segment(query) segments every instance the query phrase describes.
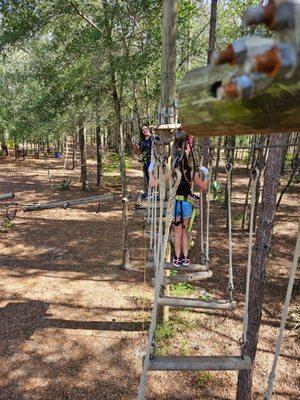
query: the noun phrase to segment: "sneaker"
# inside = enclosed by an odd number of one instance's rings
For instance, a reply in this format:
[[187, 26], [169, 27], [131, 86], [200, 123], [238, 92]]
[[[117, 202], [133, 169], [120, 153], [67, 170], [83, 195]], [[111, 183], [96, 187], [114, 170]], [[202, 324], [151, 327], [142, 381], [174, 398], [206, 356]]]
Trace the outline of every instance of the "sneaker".
[[173, 266], [175, 267], [179, 267], [181, 265], [181, 261], [178, 257], [174, 256], [173, 261]]
[[191, 266], [190, 265], [190, 259], [187, 255], [185, 258], [184, 256], [181, 260], [181, 265], [185, 267]]

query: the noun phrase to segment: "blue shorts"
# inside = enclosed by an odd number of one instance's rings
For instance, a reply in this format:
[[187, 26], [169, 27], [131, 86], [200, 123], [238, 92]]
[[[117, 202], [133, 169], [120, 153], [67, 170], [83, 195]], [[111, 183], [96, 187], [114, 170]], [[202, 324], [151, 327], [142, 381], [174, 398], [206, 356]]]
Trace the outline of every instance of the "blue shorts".
[[181, 216], [183, 219], [187, 219], [191, 217], [192, 215], [193, 208], [191, 204], [187, 201], [183, 200], [184, 201], [178, 201], [178, 199], [175, 203], [174, 212], [174, 216], [175, 220], [177, 220], [181, 219]]

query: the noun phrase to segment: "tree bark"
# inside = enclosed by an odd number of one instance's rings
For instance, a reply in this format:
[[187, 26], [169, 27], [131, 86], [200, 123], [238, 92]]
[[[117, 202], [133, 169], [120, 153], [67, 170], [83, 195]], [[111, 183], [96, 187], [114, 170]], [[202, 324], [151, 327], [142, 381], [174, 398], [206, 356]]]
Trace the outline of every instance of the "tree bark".
[[209, 40], [208, 55], [207, 60], [207, 64], [210, 64], [212, 59], [213, 54], [215, 49], [216, 37], [216, 30], [217, 14], [217, 10], [218, 0], [211, 0], [211, 10], [210, 21]]
[[[275, 212], [277, 192], [280, 174], [280, 170], [282, 159], [282, 147], [270, 147], [269, 156], [266, 164], [264, 186], [263, 188], [261, 213], [259, 219], [254, 247], [254, 251], [252, 261], [252, 267], [250, 283], [249, 310], [249, 320], [247, 332], [247, 341], [243, 349], [243, 354], [249, 355], [254, 364], [256, 354], [260, 324], [261, 324], [262, 310], [266, 280], [266, 274], [267, 260], [273, 232], [273, 224]], [[251, 400], [253, 369], [250, 371], [240, 371], [238, 377], [237, 395], [236, 400]], [[270, 141], [270, 145], [279, 145], [284, 143], [285, 138], [284, 134], [271, 135]]]
[[[265, 148], [259, 147], [257, 156], [258, 160], [257, 167], [259, 171], [259, 175], [257, 184], [256, 189], [256, 196], [255, 200], [254, 215], [253, 230], [255, 233], [258, 212], [258, 208], [260, 195], [261, 186], [260, 182], [260, 178], [262, 174], [263, 170], [265, 166], [265, 157], [266, 153]], [[266, 144], [268, 137], [263, 135], [261, 135], [259, 139], [259, 145], [263, 146], [264, 145]], [[249, 230], [250, 228], [250, 222], [249, 220], [248, 229]]]
[[[177, 28], [178, 0], [164, 0], [163, 19], [162, 51], [161, 60], [161, 105], [162, 109], [166, 108], [167, 109], [172, 106], [176, 95], [176, 36]], [[173, 120], [165, 116], [161, 122], [166, 124], [174, 122]]]
[[86, 192], [89, 188], [88, 189], [87, 174], [87, 169], [86, 148], [86, 133], [83, 119], [81, 119], [79, 123], [79, 127], [78, 131], [79, 141], [81, 160], [81, 174], [82, 190]]
[[[177, 27], [178, 5], [178, 0], [164, 0], [163, 5], [163, 17], [162, 40], [161, 67], [161, 111], [169, 113], [172, 108], [176, 95], [176, 39]], [[169, 318], [169, 307], [159, 307], [158, 312], [157, 323], [167, 322]], [[176, 116], [160, 115], [158, 123], [172, 123], [176, 121]], [[163, 291], [164, 296], [169, 294], [169, 287], [167, 284]], [[170, 261], [170, 251], [167, 251], [165, 257], [165, 261]]]
[[97, 125], [96, 130], [96, 138], [97, 156], [97, 171], [96, 186], [99, 187], [101, 186], [102, 170], [102, 145], [101, 136], [100, 125]]

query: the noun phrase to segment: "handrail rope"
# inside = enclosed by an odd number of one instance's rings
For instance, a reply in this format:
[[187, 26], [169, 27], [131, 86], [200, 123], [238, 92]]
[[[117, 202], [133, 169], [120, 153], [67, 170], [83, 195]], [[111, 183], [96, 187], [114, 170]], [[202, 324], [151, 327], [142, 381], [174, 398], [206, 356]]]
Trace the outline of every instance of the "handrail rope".
[[232, 294], [234, 290], [233, 275], [232, 254], [232, 225], [231, 204], [231, 185], [232, 167], [233, 167], [230, 159], [228, 157], [228, 163], [226, 164], [227, 182], [228, 204], [227, 203], [228, 217], [228, 238], [229, 260], [229, 271], [228, 288], [230, 300], [231, 302], [233, 298]]
[[257, 166], [254, 165], [251, 171], [251, 193], [250, 212], [248, 248], [247, 274], [246, 283], [245, 304], [244, 308], [243, 327], [243, 331], [242, 348], [246, 347], [247, 339], [247, 335], [249, 315], [249, 308], [250, 286], [250, 281], [252, 265], [252, 260], [253, 238], [254, 216], [256, 197], [256, 190], [259, 178], [260, 172]]
[[211, 151], [209, 158], [209, 166], [208, 164], [209, 170], [208, 184], [207, 199], [206, 222], [206, 239], [205, 258], [205, 262], [207, 270], [209, 270], [209, 261], [210, 263], [209, 256], [209, 250], [210, 250], [209, 246], [210, 226], [210, 204], [211, 184], [212, 177], [213, 161], [213, 156]]
[[300, 219], [298, 222], [298, 229], [297, 238], [291, 271], [284, 305], [279, 334], [276, 344], [276, 348], [272, 368], [269, 377], [267, 390], [264, 396], [264, 400], [271, 400], [272, 396], [273, 388], [275, 382], [276, 376], [276, 369], [278, 361], [280, 354], [281, 347], [284, 336], [285, 325], [288, 315], [289, 307], [290, 303], [295, 279], [298, 266], [298, 262], [300, 255]]
[[[164, 259], [168, 241], [170, 228], [173, 218], [173, 210], [175, 202], [176, 192], [180, 182], [181, 176], [180, 170], [176, 169], [175, 171], [177, 178], [173, 186], [172, 191], [168, 200], [167, 212], [165, 225], [165, 229], [164, 242], [162, 248], [158, 271], [157, 271], [155, 279], [155, 291], [149, 332], [148, 341], [146, 352], [143, 365], [143, 371], [141, 376], [137, 400], [144, 400], [147, 380], [147, 373], [149, 366], [150, 358], [152, 353], [153, 347], [153, 342], [156, 326], [158, 307], [157, 307], [160, 294], [163, 277], [163, 269]], [[165, 186], [165, 175], [159, 177], [159, 182], [161, 186]], [[162, 195], [165, 190], [163, 187], [160, 187], [160, 195]], [[162, 240], [162, 235], [160, 235], [158, 239]], [[162, 220], [162, 213], [160, 213], [160, 217]]]
[[[205, 253], [204, 246], [204, 224], [203, 209], [204, 211], [203, 202], [203, 191], [204, 190], [200, 189], [200, 198], [199, 202], [200, 214], [200, 242], [201, 260], [201, 264], [204, 263], [204, 257]], [[199, 160], [199, 167], [202, 167], [203, 163], [203, 155], [201, 152]]]

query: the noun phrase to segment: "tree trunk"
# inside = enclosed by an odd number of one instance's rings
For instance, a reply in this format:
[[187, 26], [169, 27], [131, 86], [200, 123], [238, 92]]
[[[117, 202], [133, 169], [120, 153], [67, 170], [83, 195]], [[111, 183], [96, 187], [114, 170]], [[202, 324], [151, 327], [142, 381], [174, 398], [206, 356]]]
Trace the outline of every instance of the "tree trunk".
[[[257, 217], [258, 213], [258, 209], [260, 194], [261, 185], [260, 184], [260, 178], [262, 174], [263, 170], [265, 166], [265, 156], [266, 152], [264, 148], [260, 147], [257, 154], [258, 162], [257, 166], [259, 171], [259, 175], [257, 184], [256, 189], [256, 196], [255, 200], [254, 215], [253, 230], [255, 233]], [[267, 136], [261, 135], [259, 139], [259, 144], [260, 146], [264, 146], [265, 145], [268, 138]], [[248, 231], [250, 227], [250, 222], [249, 220]]]
[[[178, 5], [178, 0], [164, 0], [163, 5], [163, 17], [162, 40], [161, 67], [161, 102], [160, 104], [162, 113], [168, 112], [175, 109], [173, 107], [176, 95], [176, 39], [177, 27]], [[157, 321], [158, 323], [167, 322], [169, 318], [169, 307], [158, 307], [158, 316]], [[163, 115], [163, 119], [160, 114], [158, 123], [172, 123], [176, 121], [176, 116]], [[169, 293], [169, 287], [167, 284], [162, 293], [167, 296]], [[170, 251], [167, 251], [165, 257], [165, 261], [170, 261]]]
[[[284, 174], [285, 170], [285, 165], [286, 157], [288, 153], [288, 146], [284, 147], [283, 150], [282, 162], [281, 169], [281, 174]], [[287, 144], [289, 143], [289, 139], [290, 135], [288, 134], [287, 133], [285, 143]]]
[[218, 146], [217, 151], [217, 155], [215, 167], [214, 176], [214, 181], [216, 181], [217, 180], [219, 164], [220, 160], [220, 153], [221, 149], [220, 148], [222, 141], [222, 136], [220, 136], [218, 137], [217, 148]]
[[217, 14], [217, 10], [218, 0], [212, 0], [211, 3], [211, 9], [210, 22], [209, 41], [207, 64], [211, 63], [213, 52], [214, 54], [216, 39], [216, 30]]
[[[203, 264], [205, 263], [205, 249], [202, 245], [202, 237], [205, 238], [205, 233], [207, 228], [206, 225], [206, 218], [207, 212], [206, 201], [207, 197], [205, 192], [202, 192], [199, 201], [199, 207], [202, 212], [202, 217], [201, 214], [199, 219], [198, 217], [197, 227], [197, 231], [195, 251], [195, 262]], [[202, 148], [203, 166], [208, 167], [209, 149], [210, 140], [209, 137], [204, 137], [201, 144]], [[202, 203], [202, 209], [201, 206], [201, 201]]]
[[88, 189], [87, 174], [87, 170], [86, 149], [86, 135], [84, 123], [83, 119], [81, 119], [79, 123], [79, 127], [78, 131], [79, 141], [81, 160], [81, 174], [82, 190], [86, 192], [89, 188]]
[[97, 171], [96, 186], [99, 187], [101, 186], [102, 168], [102, 143], [101, 138], [100, 125], [97, 125], [96, 130], [96, 139], [97, 157]]
[[[258, 335], [261, 322], [263, 300], [266, 281], [266, 268], [273, 230], [273, 224], [276, 204], [277, 190], [279, 181], [282, 158], [282, 147], [272, 147], [269, 152], [269, 156], [266, 164], [264, 186], [263, 188], [261, 213], [259, 219], [254, 247], [254, 251], [252, 261], [252, 267], [250, 283], [249, 308], [249, 319], [247, 333], [247, 340], [242, 353], [250, 356], [253, 364], [254, 363], [256, 354], [258, 339]], [[252, 387], [253, 370], [249, 371], [239, 371], [238, 380], [237, 395], [236, 400], [250, 400]], [[271, 136], [270, 145], [279, 145], [284, 143], [285, 139], [284, 133]]]

